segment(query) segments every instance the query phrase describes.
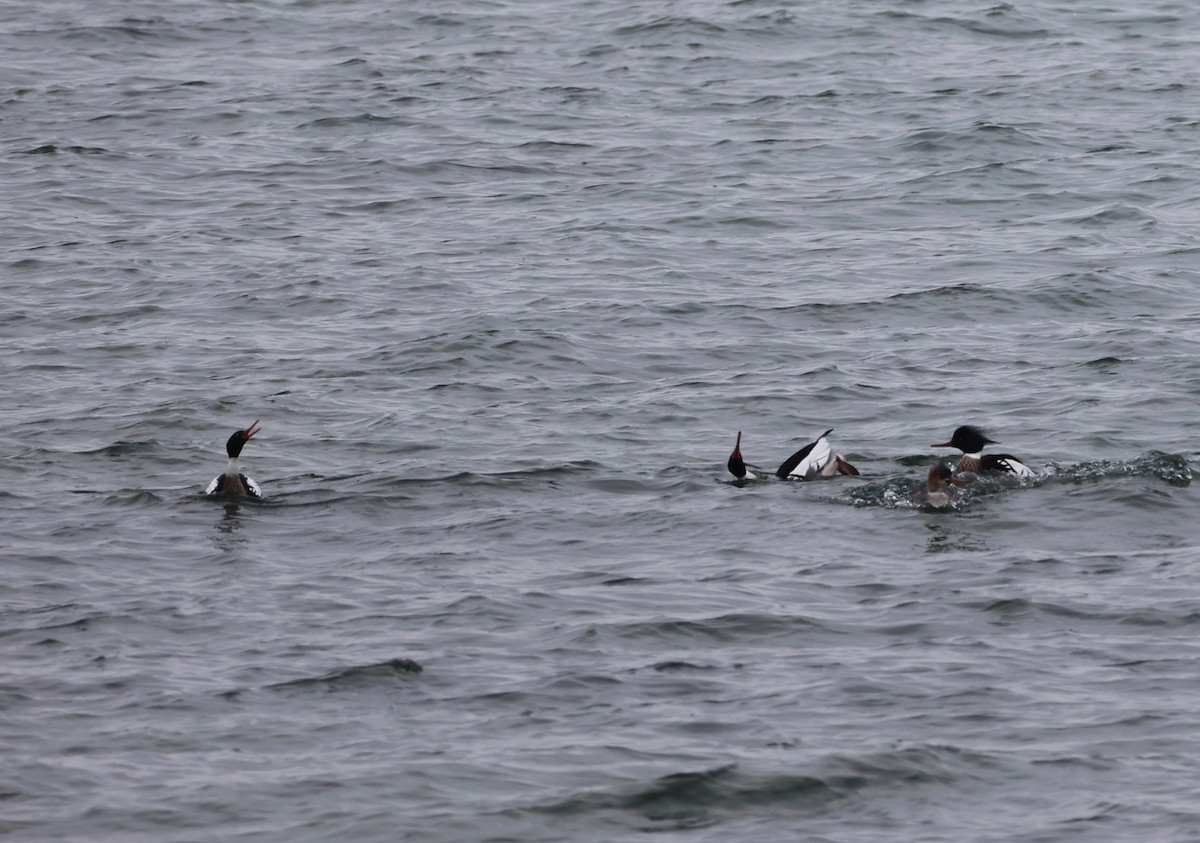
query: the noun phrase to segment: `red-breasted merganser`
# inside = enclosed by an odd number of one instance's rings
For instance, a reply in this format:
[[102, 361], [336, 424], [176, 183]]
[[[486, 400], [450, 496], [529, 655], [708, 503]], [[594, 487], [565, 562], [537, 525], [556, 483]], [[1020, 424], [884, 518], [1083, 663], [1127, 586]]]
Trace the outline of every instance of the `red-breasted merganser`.
[[957, 428], [948, 442], [934, 445], [930, 447], [952, 447], [964, 452], [954, 469], [955, 474], [970, 472], [975, 473], [991, 472], [1012, 474], [1018, 477], [1032, 477], [1037, 473], [1011, 454], [983, 454], [982, 450], [987, 445], [996, 443], [975, 426], [965, 425]]
[[[858, 475], [859, 471], [834, 450], [826, 438], [832, 432], [832, 428], [788, 458], [775, 473], [776, 478], [787, 480], [811, 480], [831, 477], [836, 474], [849, 475]], [[740, 449], [741, 433], [739, 432], [735, 448], [728, 461], [727, 468], [737, 479], [759, 479], [746, 468]]]
[[739, 480], [754, 480], [759, 479], [757, 475], [747, 469], [740, 448], [742, 433], [738, 431], [735, 447], [728, 460], [727, 464], [727, 468], [734, 477]]
[[913, 499], [920, 505], [936, 509], [944, 509], [952, 507], [952, 499], [946, 487], [950, 484], [958, 485], [968, 483], [966, 479], [954, 477], [951, 468], [939, 460], [930, 470], [925, 484], [914, 490]]
[[260, 431], [257, 420], [246, 429], [237, 431], [231, 435], [226, 444], [228, 460], [225, 472], [212, 480], [205, 490], [205, 495], [223, 495], [262, 498], [261, 488], [253, 479], [240, 472], [238, 459], [246, 442]]

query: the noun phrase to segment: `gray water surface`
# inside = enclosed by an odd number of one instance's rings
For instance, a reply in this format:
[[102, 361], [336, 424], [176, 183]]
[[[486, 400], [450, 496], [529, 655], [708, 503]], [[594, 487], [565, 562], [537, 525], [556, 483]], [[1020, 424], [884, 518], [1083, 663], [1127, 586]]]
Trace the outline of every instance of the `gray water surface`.
[[[1200, 539], [1192, 474], [1199, 381], [1200, 12], [1186, 3], [736, 2], [274, 2], [62, 2], [1, 8], [0, 208], [2, 572], [0, 593], [0, 830], [19, 840], [704, 841], [1198, 840], [1200, 761]], [[1033, 480], [985, 478], [961, 490], [953, 512], [924, 513], [909, 499], [956, 425], [978, 423], [1039, 473]], [[827, 427], [862, 476], [818, 484], [732, 482], [723, 465], [740, 430], [747, 460], [766, 472]], [[268, 495], [263, 503], [203, 499], [230, 432], [262, 420], [241, 462]]]

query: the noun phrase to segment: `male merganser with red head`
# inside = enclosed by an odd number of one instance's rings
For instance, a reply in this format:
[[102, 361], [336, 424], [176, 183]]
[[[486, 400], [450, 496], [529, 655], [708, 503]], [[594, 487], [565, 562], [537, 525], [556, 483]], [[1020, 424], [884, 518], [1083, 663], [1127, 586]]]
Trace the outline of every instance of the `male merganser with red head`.
[[965, 479], [955, 478], [950, 468], [943, 462], [939, 461], [936, 465], [932, 466], [928, 474], [926, 483], [914, 490], [913, 497], [916, 502], [923, 506], [935, 509], [945, 509], [952, 507], [952, 499], [946, 487], [951, 484], [957, 485], [968, 483]]
[[1011, 454], [983, 454], [982, 450], [987, 444], [997, 444], [975, 426], [965, 425], [957, 428], [948, 442], [931, 446], [932, 447], [952, 447], [964, 452], [953, 471], [957, 474], [968, 472], [979, 473], [987, 472], [1012, 474], [1018, 477], [1032, 477], [1037, 473]]
[[[834, 450], [826, 438], [832, 431], [832, 428], [787, 459], [775, 472], [775, 476], [783, 480], [799, 480], [804, 481], [831, 477], [836, 474], [849, 475], [858, 475], [859, 471]], [[740, 449], [741, 433], [739, 432], [735, 448], [728, 461], [727, 468], [738, 479], [759, 479], [746, 469]]]
[[212, 480], [205, 490], [205, 495], [223, 495], [262, 498], [261, 487], [252, 479], [239, 471], [238, 459], [246, 442], [260, 431], [257, 420], [247, 428], [234, 432], [228, 440], [226, 446], [228, 461], [225, 472]]

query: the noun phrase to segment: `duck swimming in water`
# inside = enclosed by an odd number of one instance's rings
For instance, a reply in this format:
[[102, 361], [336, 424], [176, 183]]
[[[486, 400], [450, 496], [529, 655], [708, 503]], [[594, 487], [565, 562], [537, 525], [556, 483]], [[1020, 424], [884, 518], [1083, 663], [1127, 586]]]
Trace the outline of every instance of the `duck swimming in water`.
[[952, 470], [944, 462], [940, 461], [930, 468], [926, 482], [913, 491], [913, 498], [919, 505], [933, 509], [946, 509], [952, 507], [953, 501], [948, 488], [951, 484], [958, 485], [968, 483], [965, 479], [954, 477]]
[[740, 448], [742, 432], [738, 431], [737, 438], [734, 449], [727, 462], [727, 469], [737, 480], [757, 480], [758, 476], [748, 470], [744, 461]]
[[[833, 429], [829, 429], [816, 439], [793, 454], [776, 470], [775, 476], [783, 480], [796, 480], [805, 481], [832, 477], [839, 474], [857, 476], [860, 472], [839, 454], [829, 442], [827, 438]], [[739, 480], [753, 480], [759, 477], [747, 469], [740, 450], [741, 435], [739, 431], [734, 449], [727, 463], [728, 470]]]
[[1017, 458], [1009, 454], [982, 454], [983, 449], [986, 445], [997, 444], [977, 427], [970, 425], [964, 425], [957, 428], [948, 442], [934, 445], [930, 447], [951, 447], [962, 451], [963, 455], [954, 468], [954, 474], [971, 473], [1005, 473], [1020, 477], [1034, 477], [1036, 472]]
[[227, 441], [226, 448], [228, 460], [225, 472], [214, 478], [206, 488], [205, 494], [210, 496], [217, 495], [248, 497], [258, 499], [262, 498], [261, 488], [254, 480], [241, 472], [238, 463], [238, 459], [246, 442], [260, 431], [257, 420], [247, 428], [234, 432]]

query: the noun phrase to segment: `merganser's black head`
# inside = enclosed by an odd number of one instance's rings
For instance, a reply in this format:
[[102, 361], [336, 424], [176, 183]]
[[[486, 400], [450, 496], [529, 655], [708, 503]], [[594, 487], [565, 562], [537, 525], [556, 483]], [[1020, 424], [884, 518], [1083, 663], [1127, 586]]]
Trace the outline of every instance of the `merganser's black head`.
[[740, 444], [742, 433], [738, 431], [735, 447], [727, 463], [727, 468], [736, 478], [740, 479], [746, 477], [747, 471], [740, 449]]
[[948, 442], [934, 445], [930, 447], [952, 447], [969, 454], [978, 454], [987, 444], [996, 444], [996, 441], [989, 438], [977, 427], [970, 425], [965, 425], [957, 428]]
[[257, 426], [259, 421], [257, 420], [246, 429], [237, 431], [231, 435], [226, 445], [227, 454], [232, 459], [238, 458], [246, 442], [261, 430]]

